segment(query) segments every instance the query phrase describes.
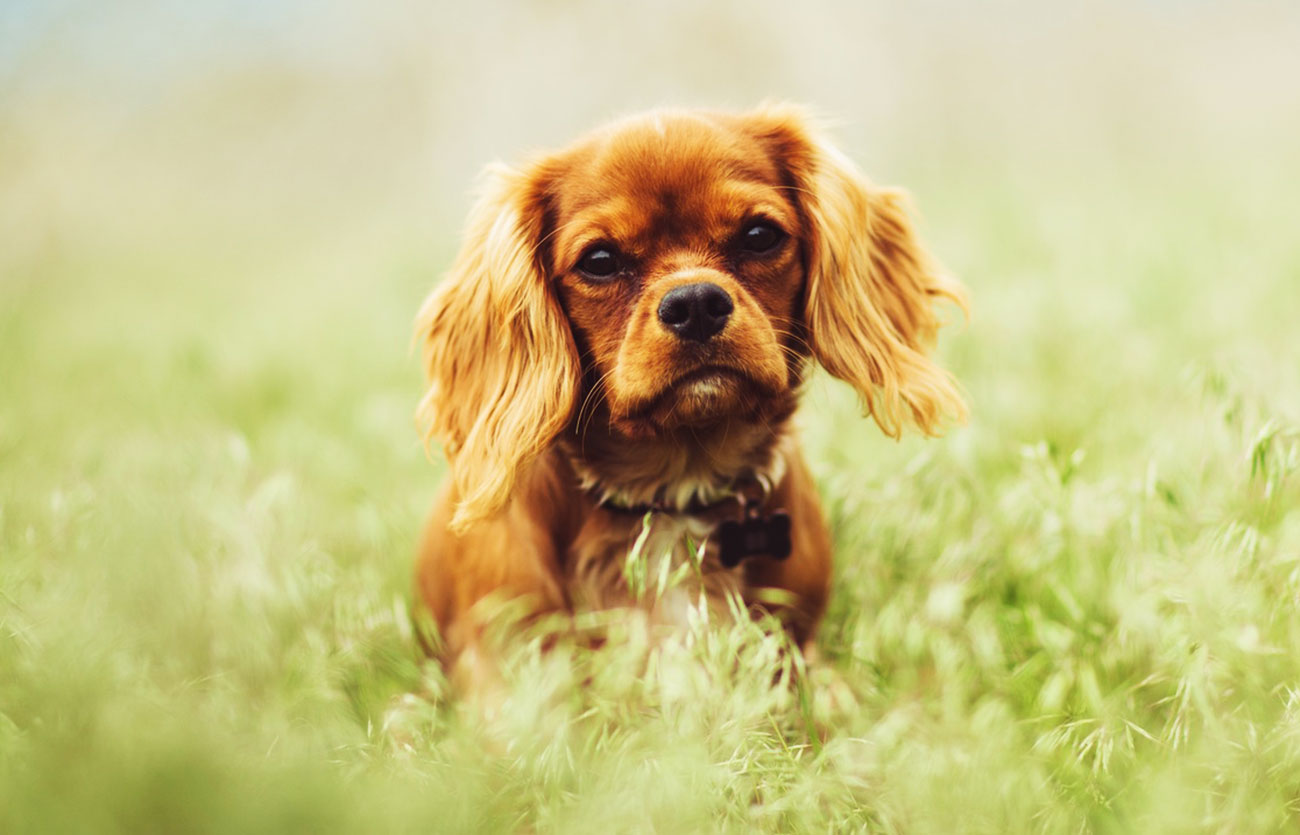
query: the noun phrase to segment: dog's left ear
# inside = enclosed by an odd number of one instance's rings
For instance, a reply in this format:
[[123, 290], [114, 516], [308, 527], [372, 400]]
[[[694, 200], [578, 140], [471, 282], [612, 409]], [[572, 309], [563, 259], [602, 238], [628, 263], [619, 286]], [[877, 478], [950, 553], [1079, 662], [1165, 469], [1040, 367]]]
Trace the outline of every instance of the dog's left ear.
[[965, 291], [957, 281], [942, 274], [918, 240], [901, 191], [872, 186], [839, 151], [809, 130], [807, 117], [794, 108], [767, 107], [751, 116], [751, 126], [786, 170], [809, 227], [805, 242], [807, 270], [804, 315], [811, 352], [822, 366], [858, 391], [864, 407], [886, 434], [897, 438], [907, 424], [931, 435], [939, 434], [946, 419], [964, 420], [967, 408], [954, 378], [929, 358], [941, 322], [933, 307], [945, 298], [966, 311]]

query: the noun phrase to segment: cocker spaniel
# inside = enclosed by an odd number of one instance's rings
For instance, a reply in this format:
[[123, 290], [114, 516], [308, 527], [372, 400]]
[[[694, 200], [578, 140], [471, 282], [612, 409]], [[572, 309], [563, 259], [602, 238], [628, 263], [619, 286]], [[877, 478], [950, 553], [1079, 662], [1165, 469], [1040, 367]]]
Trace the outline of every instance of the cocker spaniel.
[[[933, 306], [943, 298], [964, 306], [963, 288], [939, 272], [918, 241], [899, 192], [873, 186], [791, 106], [766, 106], [751, 112], [663, 111], [619, 121], [520, 168], [493, 168], [450, 273], [425, 301], [417, 322], [430, 384], [417, 413], [427, 440], [441, 442], [451, 470], [426, 527], [417, 564], [417, 592], [438, 627], [441, 653], [458, 678], [482, 674], [489, 600], [511, 599], [537, 614], [623, 608], [655, 623], [679, 623], [689, 606], [735, 601], [779, 617], [798, 646], [810, 641], [827, 602], [832, 541], [790, 421], [811, 359], [858, 391], [866, 413], [891, 437], [911, 425], [930, 435], [966, 411], [958, 386], [929, 356], [940, 323]], [[631, 550], [693, 568], [691, 581], [658, 596], [633, 586], [625, 569]]]

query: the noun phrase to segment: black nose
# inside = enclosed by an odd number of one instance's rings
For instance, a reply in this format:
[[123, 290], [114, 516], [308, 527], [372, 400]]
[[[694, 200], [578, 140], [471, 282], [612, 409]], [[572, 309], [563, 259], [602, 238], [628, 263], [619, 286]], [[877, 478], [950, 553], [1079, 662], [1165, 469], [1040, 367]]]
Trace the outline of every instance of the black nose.
[[680, 338], [704, 343], [721, 330], [734, 309], [733, 301], [726, 291], [714, 283], [701, 282], [677, 287], [665, 294], [658, 309], [658, 317], [663, 324]]

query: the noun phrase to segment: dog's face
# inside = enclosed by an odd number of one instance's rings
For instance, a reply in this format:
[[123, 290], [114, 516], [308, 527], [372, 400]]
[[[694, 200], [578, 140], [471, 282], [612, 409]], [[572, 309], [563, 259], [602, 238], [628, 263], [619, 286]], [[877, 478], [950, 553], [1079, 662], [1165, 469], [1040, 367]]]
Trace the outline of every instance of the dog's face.
[[769, 422], [787, 417], [809, 356], [855, 388], [882, 429], [896, 436], [907, 423], [933, 433], [945, 414], [960, 414], [964, 407], [954, 384], [927, 356], [939, 324], [931, 305], [940, 296], [962, 303], [961, 287], [938, 274], [916, 240], [898, 194], [869, 185], [840, 154], [813, 134], [801, 114], [785, 107], [743, 114], [659, 113], [614, 125], [519, 171], [500, 170], [472, 215], [466, 243], [446, 281], [429, 297], [419, 318], [431, 383], [420, 409], [427, 435], [444, 443], [461, 500], [453, 525], [464, 526], [503, 507], [519, 471], [566, 432], [578, 432], [599, 418], [602, 430], [634, 440], [740, 422]]
[[548, 188], [551, 230], [542, 254], [580, 354], [588, 414], [605, 412], [614, 431], [637, 437], [736, 419], [764, 419], [785, 407], [798, 380], [801, 352], [799, 301], [806, 274], [803, 256], [804, 222], [777, 163], [757, 137], [736, 126], [701, 118], [683, 116], [640, 121], [599, 135], [552, 160]]

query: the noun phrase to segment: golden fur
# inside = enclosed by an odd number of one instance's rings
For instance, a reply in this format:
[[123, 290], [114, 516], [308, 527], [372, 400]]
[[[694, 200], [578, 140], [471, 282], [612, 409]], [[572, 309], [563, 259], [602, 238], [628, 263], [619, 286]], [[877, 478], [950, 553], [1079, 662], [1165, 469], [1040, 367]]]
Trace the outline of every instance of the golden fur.
[[[538, 613], [629, 606], [669, 623], [681, 601], [642, 601], [626, 587], [621, 571], [628, 549], [642, 530], [642, 516], [603, 507], [601, 501], [710, 510], [652, 513], [648, 551], [683, 560], [686, 536], [705, 541], [727, 509], [719, 504], [741, 479], [769, 480], [775, 487], [764, 505], [791, 515], [793, 550], [785, 561], [757, 556], [727, 570], [706, 545], [703, 592], [715, 602], [731, 591], [782, 616], [798, 643], [811, 639], [828, 597], [831, 546], [814, 487], [788, 423], [810, 358], [853, 387], [882, 430], [895, 438], [909, 425], [935, 435], [946, 417], [964, 417], [965, 406], [954, 380], [928, 358], [940, 323], [933, 308], [939, 298], [965, 305], [961, 286], [939, 274], [917, 239], [898, 192], [872, 186], [792, 108], [771, 105], [749, 113], [659, 112], [617, 123], [519, 169], [493, 168], [451, 272], [425, 303], [417, 320], [430, 382], [418, 414], [426, 439], [442, 443], [451, 471], [426, 527], [417, 568], [418, 595], [437, 623], [447, 660], [483, 659], [483, 600], [505, 596]], [[735, 303], [720, 331], [701, 342], [684, 339], [667, 326], [661, 304], [671, 290], [708, 283]], [[616, 253], [619, 273], [609, 280], [584, 272], [584, 256], [601, 247]], [[756, 223], [777, 229], [778, 244], [759, 255], [743, 248], [743, 234]]]

